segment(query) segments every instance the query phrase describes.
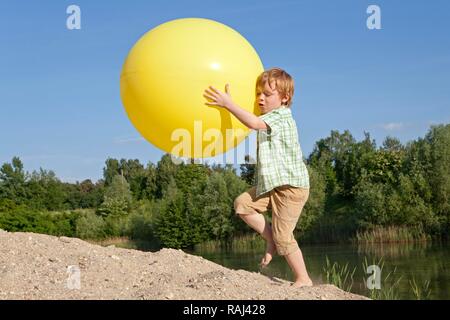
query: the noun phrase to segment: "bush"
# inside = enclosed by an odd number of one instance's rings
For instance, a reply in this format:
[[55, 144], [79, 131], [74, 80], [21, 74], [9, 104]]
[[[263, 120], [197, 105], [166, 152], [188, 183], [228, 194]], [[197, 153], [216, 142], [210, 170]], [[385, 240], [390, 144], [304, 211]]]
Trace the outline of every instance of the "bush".
[[383, 185], [379, 183], [373, 183], [363, 179], [356, 188], [355, 197], [355, 216], [357, 217], [359, 226], [364, 229], [373, 227], [375, 225], [385, 225], [388, 219], [385, 208], [385, 189]]
[[318, 220], [324, 213], [325, 206], [326, 188], [326, 180], [324, 176], [317, 170], [313, 166], [308, 166], [308, 170], [310, 179], [310, 192], [309, 197], [304, 207], [298, 222], [297, 225], [297, 229], [303, 233], [311, 229]]
[[106, 236], [105, 229], [105, 222], [102, 217], [95, 214], [94, 211], [90, 210], [83, 214], [76, 222], [76, 237], [83, 239], [101, 239]]
[[150, 201], [142, 201], [136, 210], [132, 211], [129, 217], [129, 222], [128, 224], [129, 228], [127, 232], [130, 238], [136, 240], [155, 241], [156, 239], [154, 222], [156, 213], [159, 211], [159, 207], [158, 203]]
[[0, 228], [12, 232], [31, 232], [40, 233], [58, 236], [66, 236], [71, 237], [75, 235], [76, 221], [79, 216], [76, 212], [41, 212], [32, 210], [22, 205], [17, 207], [13, 210], [0, 212]]

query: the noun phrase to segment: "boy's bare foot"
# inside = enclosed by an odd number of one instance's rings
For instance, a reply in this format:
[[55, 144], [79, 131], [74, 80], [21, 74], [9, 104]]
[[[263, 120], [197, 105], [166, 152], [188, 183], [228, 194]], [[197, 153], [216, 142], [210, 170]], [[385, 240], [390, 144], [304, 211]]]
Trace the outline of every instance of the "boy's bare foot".
[[260, 265], [262, 268], [267, 267], [267, 266], [271, 261], [273, 257], [273, 256], [276, 252], [276, 247], [274, 242], [268, 242], [267, 245], [265, 254], [260, 263]]
[[291, 284], [291, 287], [297, 288], [304, 287], [308, 287], [313, 286], [313, 284], [311, 280], [310, 279], [306, 281], [295, 281], [295, 282]]

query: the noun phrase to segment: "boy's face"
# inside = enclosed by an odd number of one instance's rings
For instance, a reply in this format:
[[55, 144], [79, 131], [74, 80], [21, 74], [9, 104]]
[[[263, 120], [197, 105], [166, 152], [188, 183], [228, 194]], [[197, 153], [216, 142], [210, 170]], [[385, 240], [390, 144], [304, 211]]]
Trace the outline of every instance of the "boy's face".
[[255, 102], [259, 107], [262, 115], [263, 114], [267, 113], [279, 107], [287, 101], [288, 99], [285, 97], [282, 98], [277, 90], [274, 81], [271, 87], [267, 81], [263, 88], [259, 88], [257, 89]]

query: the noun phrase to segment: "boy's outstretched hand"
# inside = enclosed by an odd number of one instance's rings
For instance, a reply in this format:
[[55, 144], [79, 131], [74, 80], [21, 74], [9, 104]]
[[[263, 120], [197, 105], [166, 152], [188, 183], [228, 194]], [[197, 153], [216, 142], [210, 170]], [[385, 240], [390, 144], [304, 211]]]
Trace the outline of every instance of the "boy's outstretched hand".
[[204, 97], [210, 100], [211, 102], [204, 103], [207, 105], [212, 106], [218, 106], [228, 108], [233, 102], [230, 93], [229, 88], [229, 84], [226, 84], [225, 88], [225, 92], [222, 92], [211, 86], [210, 85], [208, 90], [207, 88], [205, 91]]

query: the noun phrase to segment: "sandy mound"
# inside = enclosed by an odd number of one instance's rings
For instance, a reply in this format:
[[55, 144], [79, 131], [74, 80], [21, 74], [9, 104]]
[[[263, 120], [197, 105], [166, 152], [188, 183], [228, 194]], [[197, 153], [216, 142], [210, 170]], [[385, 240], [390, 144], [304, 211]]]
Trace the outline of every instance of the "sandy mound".
[[192, 299], [207, 300], [230, 299], [279, 299], [367, 299], [364, 297], [345, 292], [332, 285], [325, 285], [296, 289], [290, 287], [290, 282], [276, 278], [270, 278], [261, 274], [242, 270], [232, 270], [197, 256], [186, 254], [182, 250], [164, 249], [154, 253], [113, 247], [105, 247], [91, 244], [76, 238], [58, 237], [32, 233], [10, 233], [0, 229], [0, 299], [170, 299], [183, 300]]

